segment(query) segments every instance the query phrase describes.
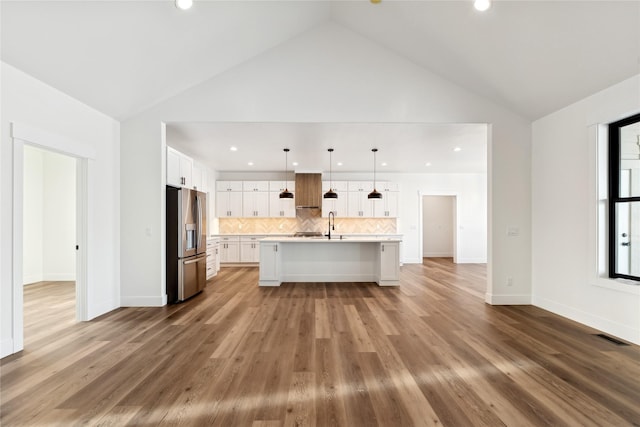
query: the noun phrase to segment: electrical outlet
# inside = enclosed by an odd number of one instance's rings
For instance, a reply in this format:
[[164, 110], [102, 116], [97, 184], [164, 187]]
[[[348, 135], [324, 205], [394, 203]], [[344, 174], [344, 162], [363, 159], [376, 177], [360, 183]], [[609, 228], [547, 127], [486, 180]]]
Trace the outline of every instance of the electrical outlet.
[[513, 285], [513, 277], [509, 276], [507, 277], [507, 281], [506, 283], [508, 287], [514, 286]]

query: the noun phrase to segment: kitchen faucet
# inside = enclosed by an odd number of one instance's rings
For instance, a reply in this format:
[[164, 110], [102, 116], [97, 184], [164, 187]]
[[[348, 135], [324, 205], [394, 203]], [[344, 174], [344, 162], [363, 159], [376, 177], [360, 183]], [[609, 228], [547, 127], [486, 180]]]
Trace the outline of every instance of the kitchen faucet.
[[[329, 211], [328, 217], [329, 223], [329, 227], [328, 234], [324, 235], [327, 236], [330, 241], [331, 237], [331, 231], [332, 229], [335, 230], [335, 215], [333, 211]], [[331, 220], [332, 219], [333, 216], [333, 225]]]

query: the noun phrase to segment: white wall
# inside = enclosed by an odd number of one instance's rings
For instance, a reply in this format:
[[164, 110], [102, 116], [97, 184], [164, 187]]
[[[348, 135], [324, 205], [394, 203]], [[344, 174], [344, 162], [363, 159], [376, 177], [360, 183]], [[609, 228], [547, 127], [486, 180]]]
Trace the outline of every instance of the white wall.
[[454, 247], [453, 242], [454, 196], [423, 196], [422, 202], [423, 222], [423, 257], [453, 257], [453, 253]]
[[597, 247], [595, 243], [598, 231], [595, 219], [597, 210], [595, 134], [598, 124], [606, 124], [640, 111], [640, 75], [589, 97], [533, 123], [532, 172], [532, 211], [533, 231], [532, 252], [533, 304], [640, 345], [640, 284], [630, 285], [619, 281], [598, 277]]
[[23, 251], [23, 282], [27, 284], [42, 281], [74, 281], [76, 274], [75, 252], [76, 238], [76, 159], [71, 157], [33, 147], [27, 145], [24, 149], [24, 170]]
[[60, 280], [75, 280], [76, 272], [76, 181], [76, 159], [71, 157], [51, 152], [44, 152], [44, 165], [43, 212], [42, 216], [43, 224], [43, 280], [51, 281]]
[[[489, 256], [494, 265], [489, 268], [490, 281], [486, 299], [493, 303], [530, 302], [530, 122], [444, 79], [334, 23], [320, 26], [147, 111], [122, 124], [122, 180], [131, 184], [122, 187], [122, 300], [160, 302], [164, 285], [158, 285], [164, 266], [163, 208], [164, 144], [160, 121], [372, 122], [477, 123], [490, 123], [489, 175], [491, 184], [488, 195], [491, 214]], [[403, 190], [403, 209], [400, 232], [412, 237], [406, 240], [405, 249], [419, 255], [421, 251], [418, 229], [419, 196], [417, 192], [424, 184], [411, 178]], [[509, 238], [505, 232], [509, 226], [519, 227], [520, 236]], [[506, 276], [514, 277], [514, 287], [506, 288]], [[145, 229], [153, 230], [150, 236], [145, 234]]]
[[[87, 317], [92, 318], [118, 307], [119, 303], [119, 235], [119, 123], [7, 64], [2, 62], [0, 85], [1, 93], [0, 178], [0, 355], [4, 356], [22, 348], [22, 335], [14, 322], [13, 302], [22, 298], [14, 294], [13, 286], [14, 274], [21, 275], [13, 270], [14, 259], [13, 246], [17, 243], [22, 257], [22, 242], [13, 242], [14, 215], [13, 210], [13, 144], [11, 123], [16, 123], [56, 137], [61, 146], [74, 150], [93, 153], [88, 163], [88, 210], [87, 214], [88, 242], [86, 249], [88, 260], [87, 295]], [[20, 205], [16, 211], [22, 221], [22, 210]]]
[[456, 262], [461, 263], [487, 263], [488, 252], [487, 205], [487, 178], [485, 174], [400, 174], [399, 181], [402, 190], [400, 195], [401, 205], [400, 233], [404, 234], [403, 241], [404, 261], [408, 263], [422, 263], [422, 240], [421, 232], [422, 218], [421, 214], [422, 196], [427, 195], [456, 195], [457, 211], [457, 224], [456, 237], [459, 247]]
[[24, 231], [23, 238], [23, 283], [26, 284], [43, 281], [43, 215], [44, 151], [29, 147], [25, 147], [24, 156], [24, 196], [23, 203], [24, 207], [23, 226]]

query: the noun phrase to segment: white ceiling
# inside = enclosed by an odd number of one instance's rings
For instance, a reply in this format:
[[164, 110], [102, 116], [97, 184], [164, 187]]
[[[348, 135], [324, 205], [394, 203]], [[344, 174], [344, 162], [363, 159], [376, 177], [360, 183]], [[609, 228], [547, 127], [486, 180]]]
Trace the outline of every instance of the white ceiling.
[[[640, 1], [494, 1], [493, 7], [483, 14], [474, 9], [471, 0], [428, 1], [383, 0], [379, 5], [364, 1], [210, 1], [196, 0], [193, 8], [187, 12], [176, 9], [172, 0], [40, 1], [0, 1], [1, 59], [117, 120], [124, 120], [234, 67], [325, 22], [335, 22], [403, 56], [421, 66], [532, 121], [640, 72]], [[208, 160], [219, 170], [251, 170], [245, 163], [252, 159], [256, 170], [282, 170], [281, 156], [271, 155], [288, 145], [293, 151], [301, 163], [300, 167], [317, 158], [314, 168], [327, 166], [323, 151], [331, 144], [344, 162], [367, 158], [372, 144], [377, 146], [393, 171], [402, 163], [402, 170], [423, 170], [424, 163], [447, 164], [450, 153], [433, 145], [435, 133], [440, 133], [440, 145], [447, 147], [472, 127], [435, 127], [380, 124], [358, 125], [242, 124], [178, 124], [170, 129], [170, 144]], [[486, 155], [464, 157], [486, 143], [486, 136], [477, 147], [464, 149], [456, 158], [462, 161], [459, 171], [476, 170], [479, 160], [486, 170]], [[254, 154], [249, 158], [228, 157], [224, 147], [232, 140], [244, 147], [241, 152]], [[275, 132], [274, 140], [256, 138], [256, 132]], [[307, 135], [306, 142], [289, 139], [287, 135]], [[350, 170], [363, 170], [368, 166], [354, 163]], [[390, 131], [385, 142], [378, 137], [385, 131]], [[361, 135], [347, 135], [355, 126]]]
[[[372, 172], [374, 159], [371, 148], [377, 148], [376, 160], [378, 172], [456, 173], [479, 173], [487, 171], [487, 126], [483, 124], [441, 124], [363, 123], [172, 123], [167, 125], [167, 144], [190, 155], [198, 161], [218, 171], [285, 171], [284, 147], [290, 149], [287, 169], [299, 171], [329, 171], [329, 157], [328, 148], [333, 148], [332, 167], [334, 172]], [[231, 146], [236, 147], [237, 151], [230, 151]], [[461, 151], [454, 151], [457, 146]]]

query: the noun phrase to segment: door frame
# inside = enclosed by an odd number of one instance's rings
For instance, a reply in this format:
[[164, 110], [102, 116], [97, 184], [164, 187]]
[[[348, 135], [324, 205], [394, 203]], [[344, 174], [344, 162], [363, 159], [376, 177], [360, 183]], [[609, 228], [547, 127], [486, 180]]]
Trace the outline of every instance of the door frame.
[[76, 321], [88, 321], [88, 285], [87, 280], [88, 274], [87, 251], [88, 235], [89, 159], [95, 159], [95, 153], [81, 144], [58, 135], [37, 129], [23, 124], [11, 123], [11, 134], [13, 150], [13, 188], [12, 207], [13, 225], [12, 248], [12, 277], [13, 287], [12, 316], [13, 354], [24, 348], [24, 322], [23, 315], [24, 307], [23, 294], [24, 290], [23, 277], [23, 210], [24, 188], [24, 145], [29, 145], [66, 155], [76, 159], [76, 240], [78, 247], [76, 251]]

